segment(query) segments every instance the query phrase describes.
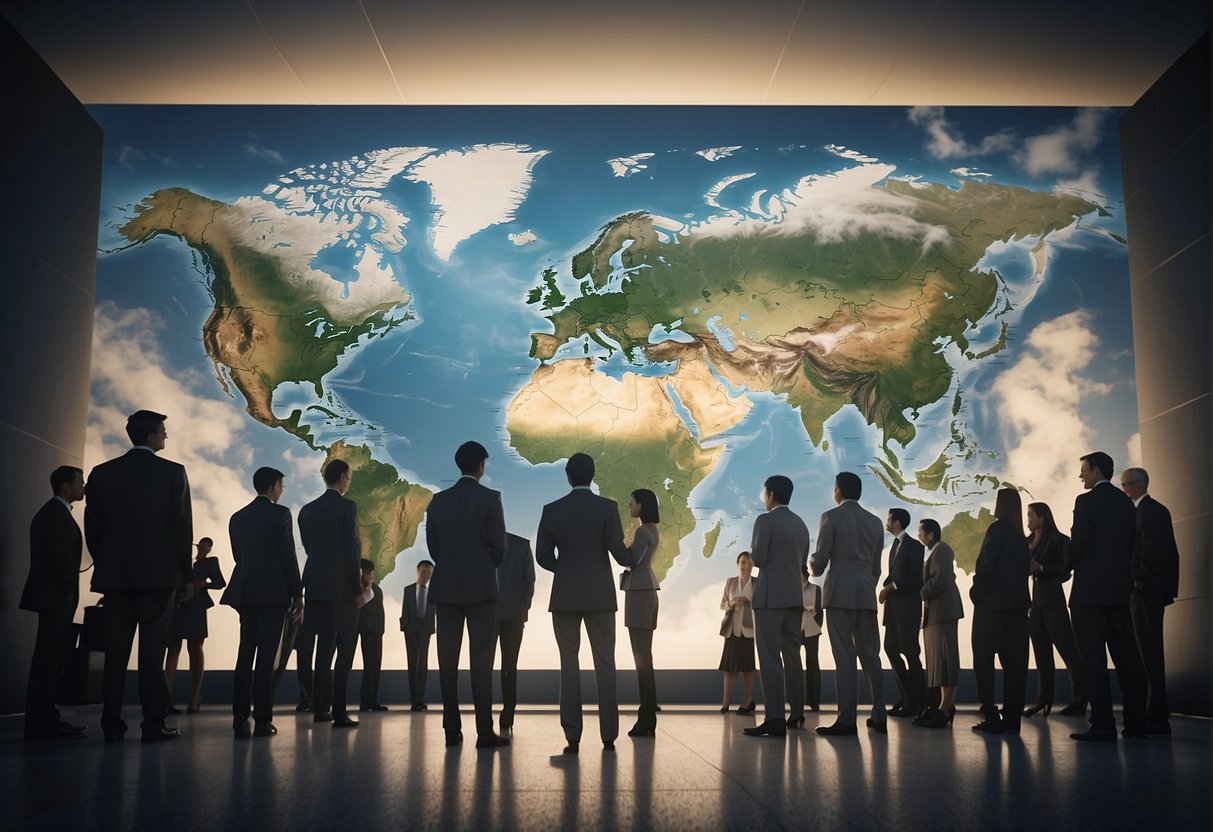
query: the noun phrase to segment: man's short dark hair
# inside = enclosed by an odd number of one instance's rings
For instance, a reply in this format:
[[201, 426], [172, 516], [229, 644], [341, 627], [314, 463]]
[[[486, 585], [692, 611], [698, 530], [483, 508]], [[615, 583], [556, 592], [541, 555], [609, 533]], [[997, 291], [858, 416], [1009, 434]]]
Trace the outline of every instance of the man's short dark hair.
[[836, 477], [835, 483], [839, 490], [844, 500], [856, 500], [860, 499], [862, 492], [862, 482], [857, 474], [850, 472], [840, 472]]
[[422, 566], [426, 566], [432, 569], [434, 568], [433, 562], [427, 559], [423, 559], [417, 563], [417, 568], [421, 568]]
[[938, 543], [941, 539], [941, 529], [939, 523], [933, 519], [926, 518], [920, 521], [921, 528], [928, 534], [933, 535], [933, 539]]
[[1111, 480], [1114, 472], [1114, 464], [1110, 455], [1105, 452], [1100, 451], [1092, 452], [1080, 457], [1080, 461], [1086, 461], [1091, 468], [1095, 468], [1099, 470], [1105, 479]]
[[159, 431], [167, 416], [148, 410], [139, 410], [129, 416], [125, 428], [132, 445], [146, 445], [148, 436]]
[[84, 476], [82, 469], [71, 466], [60, 466], [53, 471], [50, 476], [50, 482], [54, 496], [59, 494], [63, 485], [74, 482], [76, 475]]
[[788, 505], [794, 489], [792, 481], [787, 477], [783, 475], [774, 475], [767, 478], [764, 483], [764, 488], [777, 504], [782, 505]]
[[911, 521], [910, 513], [905, 508], [890, 508], [889, 515], [894, 521], [898, 523], [903, 530], [908, 529]]
[[256, 493], [260, 495], [264, 494], [285, 478], [285, 474], [277, 469], [270, 467], [261, 467], [253, 474], [253, 485]]
[[583, 452], [573, 453], [566, 464], [566, 474], [571, 485], [575, 487], [588, 486], [592, 483], [595, 473], [595, 464], [593, 458]]
[[348, 463], [340, 459], [332, 459], [324, 469], [323, 476], [325, 484], [331, 486], [336, 484], [350, 469]]
[[375, 565], [371, 560], [367, 559], [360, 559], [360, 565], [361, 571], [366, 572], [375, 572]]
[[454, 459], [457, 466], [462, 474], [476, 474], [482, 464], [489, 456], [487, 450], [479, 443], [475, 441], [468, 441], [459, 446], [455, 454]]

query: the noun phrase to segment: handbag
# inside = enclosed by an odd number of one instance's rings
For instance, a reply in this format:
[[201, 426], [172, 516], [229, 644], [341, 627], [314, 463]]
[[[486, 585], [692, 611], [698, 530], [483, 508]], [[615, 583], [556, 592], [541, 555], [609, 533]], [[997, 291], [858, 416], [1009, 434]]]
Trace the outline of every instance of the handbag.
[[98, 603], [84, 608], [83, 621], [80, 645], [88, 650], [95, 652], [104, 652], [104, 597]]

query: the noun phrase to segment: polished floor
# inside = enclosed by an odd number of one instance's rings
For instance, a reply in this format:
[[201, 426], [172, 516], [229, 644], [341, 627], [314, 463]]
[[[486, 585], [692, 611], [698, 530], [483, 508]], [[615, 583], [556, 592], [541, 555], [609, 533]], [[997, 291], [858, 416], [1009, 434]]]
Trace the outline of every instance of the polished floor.
[[[270, 739], [233, 741], [229, 715], [217, 706], [176, 720], [183, 738], [166, 743], [140, 744], [136, 723], [120, 745], [101, 742], [97, 706], [65, 711], [65, 716], [90, 725], [88, 739], [67, 743], [23, 743], [20, 716], [0, 719], [0, 771], [5, 829], [287, 829], [595, 830], [766, 829], [1058, 829], [1210, 830], [1213, 721], [1174, 718], [1174, 737], [1085, 746], [1068, 739], [1071, 731], [1085, 728], [1085, 720], [1056, 716], [1025, 720], [1020, 736], [989, 737], [971, 733], [976, 711], [961, 711], [952, 730], [918, 729], [895, 719], [884, 737], [860, 727], [859, 738], [822, 739], [811, 728], [834, 721], [830, 711], [810, 715], [805, 731], [790, 731], [787, 740], [750, 738], [741, 733], [755, 718], [666, 705], [654, 740], [620, 737], [614, 752], [603, 751], [591, 713], [579, 756], [565, 757], [558, 718], [551, 709], [519, 712], [512, 746], [498, 751], [476, 751], [470, 713], [464, 716], [466, 743], [457, 749], [444, 748], [440, 709], [362, 714], [359, 728], [339, 731], [283, 708], [274, 719], [281, 733]], [[625, 732], [633, 718], [625, 711], [620, 724]]]

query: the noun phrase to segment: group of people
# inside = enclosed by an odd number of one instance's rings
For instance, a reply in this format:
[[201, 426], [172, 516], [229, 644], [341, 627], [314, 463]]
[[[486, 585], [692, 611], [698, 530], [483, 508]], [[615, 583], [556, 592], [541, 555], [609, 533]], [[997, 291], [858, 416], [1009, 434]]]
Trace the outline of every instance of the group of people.
[[[63, 722], [54, 704], [54, 689], [78, 599], [78, 576], [84, 539], [94, 560], [93, 590], [103, 594], [105, 662], [101, 726], [107, 742], [123, 740], [122, 693], [136, 629], [143, 742], [174, 739], [170, 686], [182, 640], [189, 645], [193, 686], [187, 710], [199, 708], [209, 590], [218, 588], [241, 621], [232, 703], [235, 737], [272, 736], [274, 696], [290, 653], [297, 651], [302, 708], [338, 729], [358, 726], [347, 708], [348, 678], [360, 635], [365, 663], [360, 708], [376, 711], [385, 615], [373, 563], [362, 558], [357, 504], [345, 496], [353, 475], [348, 463], [334, 458], [324, 467], [325, 492], [299, 510], [298, 526], [307, 564], [298, 569], [291, 511], [281, 504], [286, 475], [266, 466], [253, 474], [254, 497], [228, 523], [235, 570], [226, 585], [207, 538], [194, 550], [189, 487], [183, 466], [159, 457], [167, 436], [165, 415], [141, 409], [127, 419], [132, 450], [93, 469], [88, 480], [83, 539], [69, 509], [86, 495], [82, 470], [63, 466], [51, 475], [53, 495], [31, 524], [31, 571], [20, 606], [40, 614], [27, 694], [26, 739], [78, 739], [86, 727]], [[624, 568], [619, 583], [639, 683], [640, 709], [629, 736], [654, 736], [658, 709], [652, 650], [660, 587], [652, 566], [658, 546], [659, 506], [652, 490], [636, 489], [627, 506], [637, 528], [626, 544], [618, 504], [593, 492], [594, 459], [573, 453], [564, 468], [571, 491], [543, 508], [533, 557], [527, 539], [507, 533], [500, 493], [481, 484], [489, 455], [481, 444], [467, 441], [454, 453], [460, 479], [433, 497], [426, 516], [426, 559], [405, 591], [401, 624], [406, 644], [412, 709], [424, 711], [429, 636], [436, 634], [446, 745], [463, 743], [457, 670], [466, 629], [477, 748], [508, 746], [517, 702], [517, 660], [535, 584], [534, 562], [553, 573], [549, 610], [560, 657], [560, 720], [567, 754], [577, 754], [583, 731], [579, 655], [583, 627], [589, 640], [597, 683], [600, 739], [611, 750], [619, 732], [615, 669], [616, 585], [611, 558]], [[901, 697], [890, 713], [933, 728], [952, 724], [959, 673], [957, 622], [965, 614], [955, 579], [954, 555], [935, 520], [921, 520], [915, 542], [906, 510], [890, 509], [885, 523], [859, 505], [861, 479], [846, 471], [835, 477], [834, 507], [822, 516], [815, 550], [804, 522], [788, 508], [794, 484], [784, 475], [767, 478], [750, 548], [737, 558], [739, 575], [726, 583], [722, 603], [724, 713], [738, 673], [746, 680], [741, 713], [754, 713], [755, 642], [763, 692], [764, 720], [744, 733], [777, 737], [804, 725], [804, 709], [821, 707], [817, 649], [823, 610], [838, 674], [838, 719], [815, 730], [827, 736], [856, 735], [858, 658], [872, 694], [871, 729], [886, 733], [877, 608], [884, 606], [885, 646]], [[1092, 706], [1091, 728], [1076, 739], [1116, 741], [1105, 649], [1110, 650], [1124, 692], [1126, 736], [1169, 732], [1162, 647], [1162, 611], [1177, 593], [1177, 558], [1169, 513], [1146, 493], [1149, 478], [1141, 468], [1124, 471], [1121, 491], [1109, 486], [1113, 461], [1104, 453], [1083, 456], [1080, 474], [1088, 491], [1077, 499], [1071, 537], [1060, 534], [1047, 504], [1031, 503], [1024, 535], [1018, 490], [1002, 488], [977, 561], [972, 590], [974, 663], [984, 719], [974, 729], [994, 733], [1018, 730], [1021, 716], [1052, 709], [1054, 644], [1074, 678], [1070, 714]], [[1042, 683], [1036, 705], [1023, 708], [1029, 637], [1036, 648]], [[500, 644], [503, 711], [494, 725], [491, 670]], [[1003, 708], [995, 705], [993, 656], [1004, 668]], [[893, 534], [885, 580], [881, 582], [884, 532]], [[1068, 618], [1061, 586], [1074, 571]], [[810, 578], [824, 575], [824, 593]]]

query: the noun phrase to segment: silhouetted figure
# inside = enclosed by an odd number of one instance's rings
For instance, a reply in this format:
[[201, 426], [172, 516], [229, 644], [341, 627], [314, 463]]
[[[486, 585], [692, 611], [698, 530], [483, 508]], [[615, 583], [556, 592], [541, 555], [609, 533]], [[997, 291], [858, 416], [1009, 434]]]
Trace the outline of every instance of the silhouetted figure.
[[633, 653], [640, 699], [637, 722], [629, 732], [629, 736], [655, 736], [657, 706], [655, 676], [652, 649], [653, 636], [657, 625], [659, 584], [652, 566], [659, 542], [659, 510], [656, 496], [650, 489], [639, 489], [631, 493], [628, 505], [630, 516], [640, 520], [628, 550], [635, 565], [622, 573], [620, 585], [625, 594], [624, 624], [628, 631]]
[[436, 606], [439, 672], [443, 701], [443, 726], [448, 747], [463, 742], [458, 697], [458, 666], [465, 624], [469, 643], [469, 666], [477, 733], [477, 748], [495, 748], [508, 745], [510, 740], [495, 733], [492, 715], [492, 670], [496, 639], [497, 568], [506, 554], [506, 533], [500, 493], [481, 485], [488, 453], [478, 442], [466, 442], [457, 449], [454, 460], [462, 475], [452, 487], [434, 495], [427, 510], [426, 539], [428, 551], [435, 564], [429, 601]]
[[172, 612], [179, 590], [186, 599], [193, 593], [191, 555], [193, 535], [190, 493], [185, 470], [180, 464], [155, 456], [166, 443], [165, 415], [141, 409], [128, 418], [126, 430], [133, 447], [124, 455], [96, 466], [89, 476], [84, 526], [85, 536], [95, 565], [91, 589], [105, 596], [103, 627], [106, 650], [101, 724], [107, 741], [121, 741], [128, 727], [121, 717], [125, 675], [136, 630], [139, 634], [138, 662], [142, 739], [147, 742], [178, 738], [179, 730], [164, 725], [170, 707], [163, 670]]
[[932, 704], [918, 717], [913, 720], [914, 726], [937, 728], [950, 727], [955, 715], [954, 697], [960, 673], [958, 622], [964, 615], [961, 595], [956, 584], [954, 552], [948, 544], [940, 540], [941, 530], [937, 521], [927, 518], [919, 523], [918, 539], [924, 548], [922, 599], [923, 603], [923, 643], [926, 662], [925, 676], [928, 688], [939, 695], [939, 705]]
[[900, 695], [899, 700], [890, 711], [890, 716], [915, 718], [927, 707], [925, 678], [920, 658], [919, 635], [921, 627], [923, 546], [908, 533], [910, 515], [905, 509], [895, 508], [889, 510], [884, 529], [895, 537], [890, 547], [888, 574], [878, 595], [878, 602], [884, 605], [883, 622], [885, 628], [884, 649], [893, 671]]
[[201, 690], [205, 669], [204, 642], [208, 636], [207, 610], [214, 606], [209, 590], [222, 588], [227, 585], [222, 573], [218, 558], [208, 556], [213, 547], [213, 539], [204, 536], [196, 545], [197, 555], [192, 567], [191, 580], [194, 586], [194, 593], [188, 600], [179, 602], [174, 609], [170, 626], [170, 637], [165, 666], [166, 685], [169, 693], [170, 713], [180, 713], [172, 704], [172, 689], [178, 665], [182, 641], [186, 641], [190, 662], [191, 692], [186, 709], [188, 713], [197, 713], [200, 709]]
[[802, 568], [802, 590], [804, 609], [801, 621], [801, 640], [805, 653], [805, 705], [812, 711], [820, 710], [821, 674], [819, 655], [819, 643], [822, 630], [823, 614], [821, 607], [822, 594], [820, 587], [811, 581], [808, 568]]
[[283, 651], [280, 657], [281, 667], [284, 671], [289, 651], [293, 649], [296, 659], [296, 676], [299, 693], [299, 701], [295, 709], [300, 712], [312, 712], [315, 686], [314, 669], [317, 635], [312, 617], [304, 615], [293, 618], [289, 614], [284, 629]]
[[753, 562], [747, 550], [738, 555], [736, 562], [739, 575], [726, 580], [720, 605], [724, 613], [719, 633], [724, 639], [719, 669], [723, 674], [723, 691], [720, 713], [729, 712], [731, 692], [739, 672], [743, 677], [743, 705], [739, 706], [737, 713], [743, 715], [753, 714], [756, 708], [753, 698], [753, 690], [756, 677], [755, 643], [755, 626], [752, 602], [757, 580], [752, 576]]
[[333, 458], [324, 469], [325, 493], [300, 509], [298, 523], [303, 546], [307, 555], [303, 576], [307, 617], [312, 619], [316, 637], [313, 701], [314, 722], [332, 722], [333, 728], [356, 727], [358, 723], [347, 712], [348, 679], [356, 646], [359, 611], [356, 601], [363, 592], [360, 567], [361, 553], [357, 505], [344, 496], [352, 477], [348, 463]]
[[512, 733], [517, 702], [517, 683], [518, 661], [523, 634], [533, 597], [536, 573], [530, 542], [520, 536], [507, 533], [506, 555], [497, 570], [499, 597], [497, 604], [498, 641], [501, 657], [500, 681], [502, 700], [502, 708], [499, 720], [502, 735], [508, 736]]
[[405, 588], [403, 607], [400, 625], [405, 638], [407, 669], [410, 692], [411, 710], [420, 711], [428, 709], [425, 698], [428, 675], [429, 644], [436, 628], [436, 609], [428, 600], [429, 583], [433, 573], [433, 563], [423, 559], [416, 568], [417, 581]]
[[38, 626], [29, 671], [25, 703], [24, 736], [27, 741], [80, 739], [84, 736], [85, 727], [63, 722], [55, 703], [55, 694], [69, 648], [73, 619], [79, 600], [79, 573], [82, 554], [82, 535], [71, 513], [71, 503], [84, 499], [85, 485], [82, 469], [62, 465], [50, 474], [53, 497], [36, 512], [30, 526], [30, 569], [19, 604], [19, 608], [38, 613]]
[[1052, 710], [1055, 686], [1054, 647], [1060, 653], [1069, 671], [1071, 682], [1071, 702], [1060, 712], [1065, 715], [1085, 713], [1087, 704], [1085, 671], [1077, 647], [1062, 585], [1071, 578], [1071, 573], [1066, 562], [1065, 549], [1070, 539], [1058, 530], [1051, 509], [1046, 503], [1029, 503], [1027, 514], [1029, 533], [1030, 571], [1032, 582], [1032, 604], [1029, 614], [1029, 632], [1038, 671], [1038, 695], [1033, 706], [1024, 710], [1024, 717], [1042, 711], [1047, 717]]
[[381, 704], [378, 697], [383, 655], [383, 638], [385, 631], [385, 615], [382, 589], [374, 580], [375, 569], [372, 561], [363, 558], [360, 564], [362, 572], [362, 579], [370, 594], [360, 608], [358, 633], [363, 665], [360, 693], [360, 711], [388, 711], [387, 707]]
[[236, 739], [250, 737], [248, 722], [251, 713], [255, 724], [252, 736], [272, 736], [278, 732], [272, 722], [275, 664], [279, 652], [288, 610], [300, 614], [303, 603], [303, 586], [297, 562], [291, 511], [278, 503], [284, 491], [284, 473], [273, 468], [261, 467], [253, 475], [253, 486], [257, 496], [248, 504], [233, 514], [229, 522], [229, 535], [235, 564], [231, 581], [220, 602], [236, 609], [240, 620], [240, 638], [233, 680], [233, 728]]

